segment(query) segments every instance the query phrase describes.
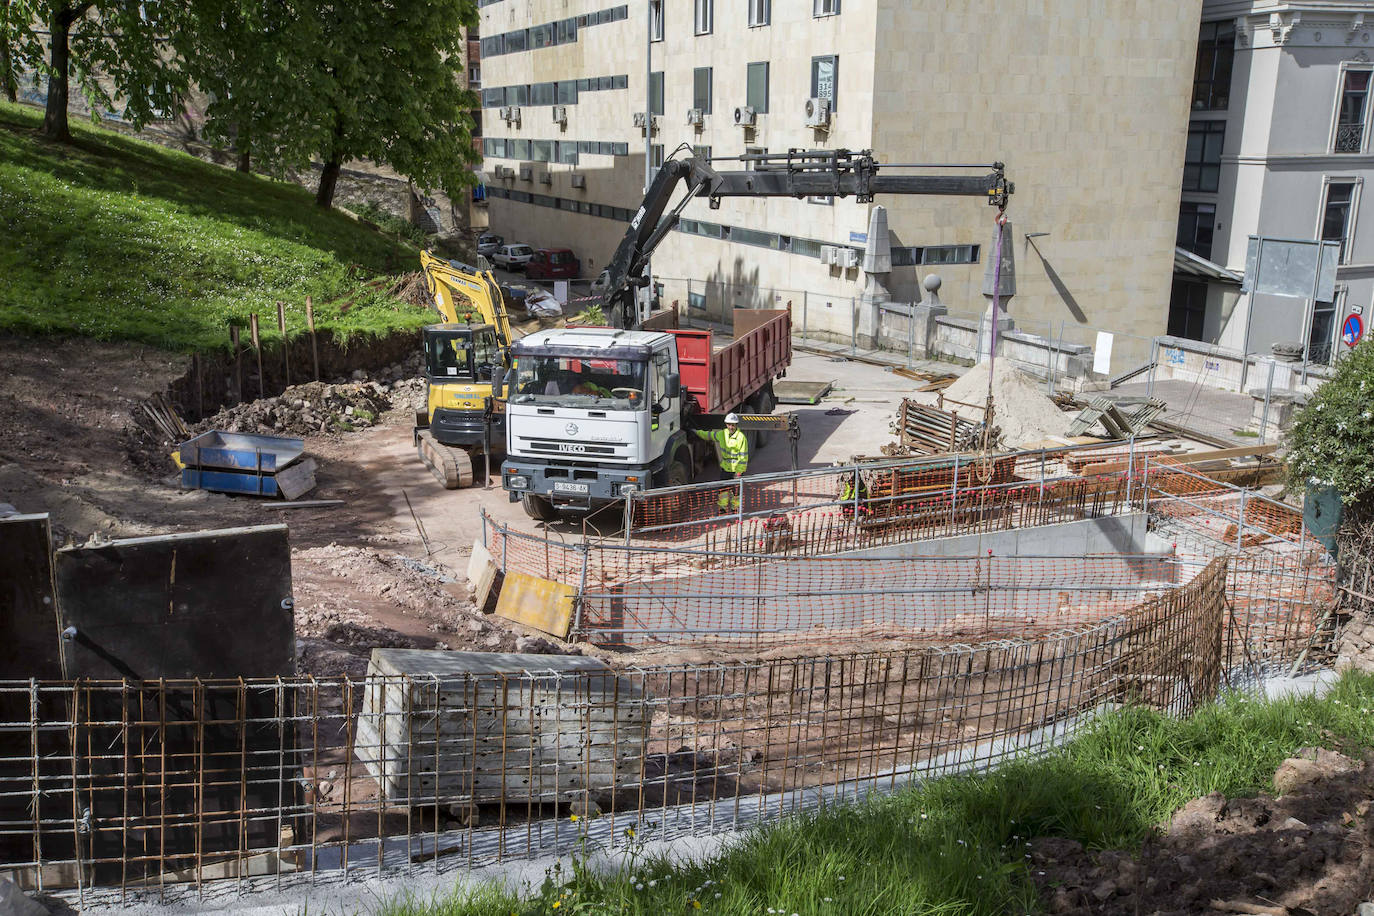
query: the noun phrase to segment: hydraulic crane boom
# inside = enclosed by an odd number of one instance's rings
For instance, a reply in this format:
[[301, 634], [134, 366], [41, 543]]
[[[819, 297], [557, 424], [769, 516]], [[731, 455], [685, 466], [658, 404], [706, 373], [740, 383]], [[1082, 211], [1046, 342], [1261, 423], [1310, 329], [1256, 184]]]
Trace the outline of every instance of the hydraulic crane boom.
[[[707, 197], [713, 210], [725, 197], [764, 197], [853, 196], [860, 202], [870, 202], [878, 194], [976, 196], [986, 198], [989, 204], [1004, 210], [1015, 186], [1006, 180], [1003, 164], [995, 161], [983, 175], [896, 174], [892, 168], [977, 168], [973, 166], [892, 165], [875, 162], [871, 151], [852, 152], [844, 149], [803, 151], [743, 156], [737, 159], [751, 166], [745, 171], [717, 171], [690, 151], [669, 160], [659, 169], [616, 252], [598, 281], [604, 297], [604, 312], [617, 327], [634, 328], [641, 322], [634, 291], [648, 284], [643, 272], [652, 252], [677, 224], [683, 209], [694, 197]], [[670, 204], [680, 182], [687, 192], [670, 210]]]

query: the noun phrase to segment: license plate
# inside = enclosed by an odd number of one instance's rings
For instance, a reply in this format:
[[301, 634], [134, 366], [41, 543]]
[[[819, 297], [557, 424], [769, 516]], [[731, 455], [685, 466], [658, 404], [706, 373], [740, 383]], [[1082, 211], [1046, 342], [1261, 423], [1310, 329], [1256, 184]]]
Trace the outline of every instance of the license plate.
[[589, 494], [589, 485], [584, 483], [555, 482], [552, 489], [556, 492], [580, 494]]

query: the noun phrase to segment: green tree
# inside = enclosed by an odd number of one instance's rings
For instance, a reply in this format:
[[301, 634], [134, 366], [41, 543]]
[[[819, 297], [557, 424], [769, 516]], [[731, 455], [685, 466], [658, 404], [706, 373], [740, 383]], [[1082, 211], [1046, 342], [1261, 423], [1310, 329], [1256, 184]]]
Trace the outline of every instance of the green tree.
[[112, 108], [118, 100], [124, 107], [121, 115], [137, 128], [157, 116], [166, 116], [180, 99], [187, 82], [169, 38], [182, 33], [187, 26], [185, 4], [171, 0], [33, 0], [34, 12], [50, 31], [47, 103], [43, 133], [52, 140], [70, 141], [68, 109], [70, 83], [74, 77], [94, 114], [101, 108]]
[[41, 43], [35, 31], [36, 13], [34, 0], [0, 0], [0, 89], [8, 101], [16, 103], [18, 95], [17, 71], [21, 69], [39, 70], [43, 67], [44, 55]]
[[465, 66], [463, 27], [477, 25], [476, 0], [395, 0], [389, 3], [335, 3], [313, 0], [311, 15], [301, 22], [312, 34], [303, 34], [297, 51], [308, 56], [295, 71], [298, 77], [291, 101], [306, 108], [298, 118], [289, 119], [281, 132], [279, 154], [287, 161], [309, 161], [316, 156], [323, 164], [315, 202], [329, 209], [343, 163], [358, 158], [387, 164], [422, 187], [439, 187], [453, 197], [474, 182], [470, 168], [479, 158], [472, 146], [472, 111], [479, 101], [461, 86], [459, 74]]
[[1288, 452], [1287, 459], [1290, 477], [1295, 482], [1335, 486], [1347, 503], [1353, 503], [1374, 492], [1374, 345], [1367, 341], [1355, 347], [1338, 365], [1333, 377], [1321, 387], [1297, 417], [1287, 437]]

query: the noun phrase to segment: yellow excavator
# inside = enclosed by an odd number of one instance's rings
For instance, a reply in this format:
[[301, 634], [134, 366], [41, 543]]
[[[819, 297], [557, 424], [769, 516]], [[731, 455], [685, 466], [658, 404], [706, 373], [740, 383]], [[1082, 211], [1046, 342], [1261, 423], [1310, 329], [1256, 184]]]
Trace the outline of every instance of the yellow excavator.
[[421, 267], [435, 308], [444, 322], [425, 327], [422, 333], [427, 394], [426, 409], [416, 411], [414, 441], [420, 458], [446, 489], [472, 486], [476, 461], [505, 451], [504, 379], [510, 366], [511, 327], [502, 291], [491, 271], [421, 252]]

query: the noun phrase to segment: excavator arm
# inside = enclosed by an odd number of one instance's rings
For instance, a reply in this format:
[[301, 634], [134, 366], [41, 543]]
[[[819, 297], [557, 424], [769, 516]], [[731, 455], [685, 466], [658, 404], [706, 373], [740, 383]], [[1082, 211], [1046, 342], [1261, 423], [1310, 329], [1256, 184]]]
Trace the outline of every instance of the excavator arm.
[[[737, 158], [748, 166], [744, 171], [716, 171], [704, 160], [687, 150], [667, 161], [658, 171], [616, 252], [598, 281], [608, 319], [618, 327], [633, 328], [642, 322], [634, 291], [648, 284], [643, 272], [654, 249], [677, 224], [683, 209], [693, 198], [706, 197], [714, 210], [725, 197], [766, 197], [853, 196], [860, 202], [870, 202], [878, 194], [978, 196], [986, 198], [989, 204], [1004, 210], [1015, 186], [1006, 180], [1003, 163], [992, 163], [987, 174], [975, 175], [898, 174], [890, 170], [901, 168], [933, 169], [978, 167], [916, 164], [894, 165], [876, 163], [870, 151], [853, 152], [841, 149], [748, 155]], [[685, 186], [685, 194], [672, 205], [679, 184]]]
[[427, 286], [434, 300], [435, 307], [444, 322], [492, 324], [502, 347], [509, 347], [511, 340], [510, 322], [501, 290], [492, 272], [438, 257], [426, 251], [421, 251], [421, 265]]

